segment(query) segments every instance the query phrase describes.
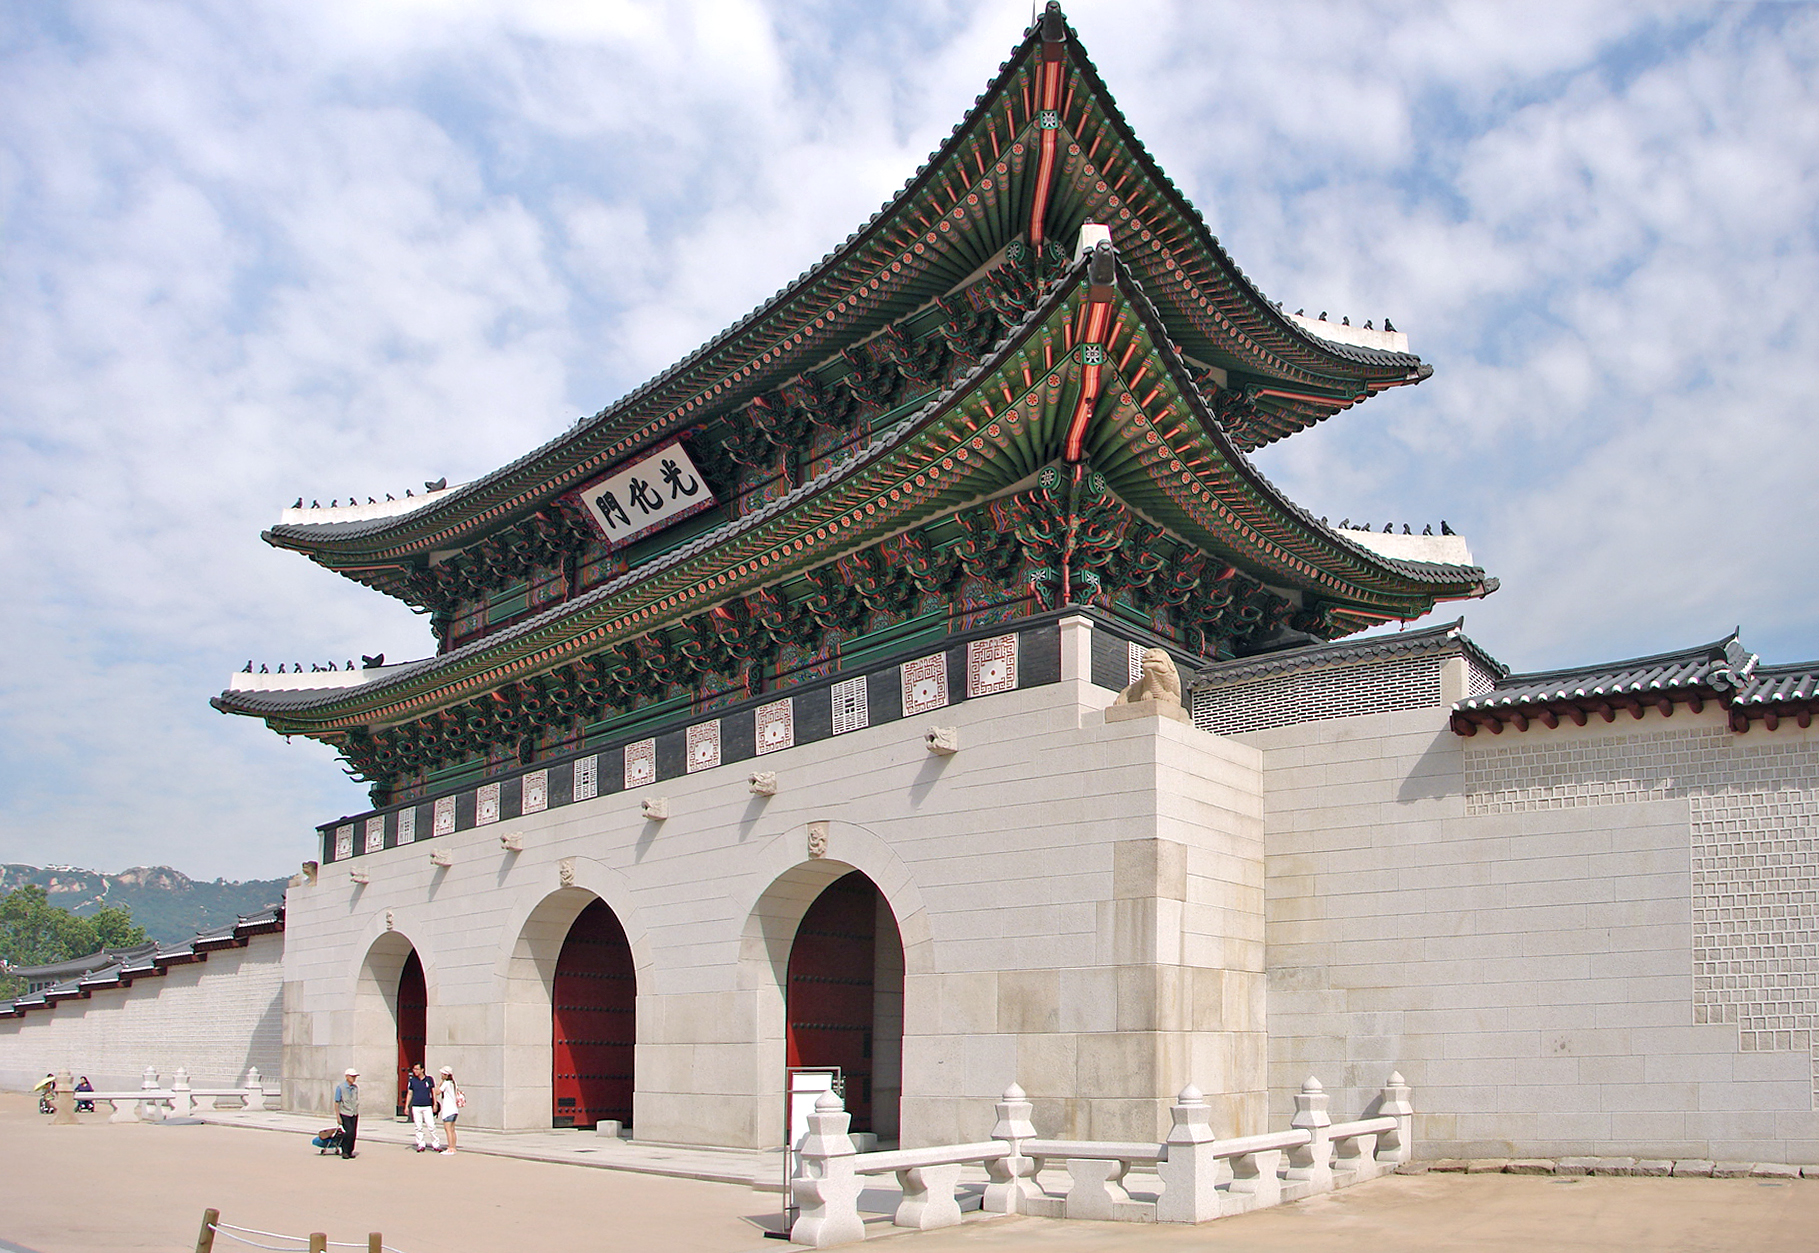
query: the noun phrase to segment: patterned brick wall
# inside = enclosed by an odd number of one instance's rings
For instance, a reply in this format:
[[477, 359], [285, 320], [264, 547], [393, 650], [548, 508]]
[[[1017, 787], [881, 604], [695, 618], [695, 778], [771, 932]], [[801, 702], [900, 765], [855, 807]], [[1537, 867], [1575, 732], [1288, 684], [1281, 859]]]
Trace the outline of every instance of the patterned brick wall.
[[1809, 1051], [1814, 1057], [1814, 1109], [1819, 1109], [1819, 895], [1819, 799], [1811, 790], [1726, 792], [1691, 798], [1695, 1017], [1697, 1023], [1735, 1023], [1744, 1051]]
[[1540, 731], [1503, 737], [1476, 736], [1465, 744], [1465, 782], [1468, 815], [1615, 804], [1675, 798], [1727, 790], [1775, 790], [1788, 787], [1819, 788], [1819, 752], [1803, 738], [1777, 742], [1769, 733], [1740, 738], [1722, 725], [1701, 725], [1687, 728], [1571, 739]]
[[1192, 713], [1195, 724], [1213, 734], [1230, 735], [1321, 720], [1398, 710], [1436, 707], [1441, 703], [1441, 657], [1423, 656], [1306, 669], [1245, 682], [1197, 690], [1193, 696]]

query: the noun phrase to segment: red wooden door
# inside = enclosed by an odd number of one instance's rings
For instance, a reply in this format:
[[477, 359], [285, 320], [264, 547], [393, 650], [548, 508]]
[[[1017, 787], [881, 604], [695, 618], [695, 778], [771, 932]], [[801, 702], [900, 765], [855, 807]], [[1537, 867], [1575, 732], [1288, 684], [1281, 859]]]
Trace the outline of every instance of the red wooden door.
[[789, 1066], [839, 1066], [846, 1081], [845, 1100], [853, 1131], [872, 1130], [872, 1075], [877, 892], [871, 881], [856, 871], [830, 885], [812, 904], [799, 925], [790, 953], [786, 1006], [787, 1057]]
[[418, 956], [413, 949], [407, 958], [400, 976], [397, 997], [398, 1092], [398, 1112], [401, 1117], [406, 1111], [407, 1098], [405, 1080], [412, 1066], [425, 1062], [427, 1002], [426, 984], [423, 969]]
[[632, 1115], [635, 1043], [635, 972], [628, 941], [614, 913], [598, 899], [584, 909], [571, 926], [558, 959], [552, 990], [553, 1090], [553, 1126], [592, 1127], [601, 1119], [617, 1119], [629, 1126]]

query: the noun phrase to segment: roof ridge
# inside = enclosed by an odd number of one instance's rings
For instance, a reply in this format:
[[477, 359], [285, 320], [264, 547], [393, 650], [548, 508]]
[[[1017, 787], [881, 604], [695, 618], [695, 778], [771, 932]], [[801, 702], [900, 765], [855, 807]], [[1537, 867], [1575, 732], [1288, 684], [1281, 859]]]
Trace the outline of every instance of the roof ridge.
[[1545, 671], [1508, 673], [1498, 686], [1510, 686], [1578, 675], [1614, 673], [1677, 661], [1691, 661], [1702, 656], [1707, 660], [1723, 660], [1728, 644], [1740, 640], [1740, 632], [1734, 631], [1728, 635], [1708, 644], [1615, 661], [1557, 668]]

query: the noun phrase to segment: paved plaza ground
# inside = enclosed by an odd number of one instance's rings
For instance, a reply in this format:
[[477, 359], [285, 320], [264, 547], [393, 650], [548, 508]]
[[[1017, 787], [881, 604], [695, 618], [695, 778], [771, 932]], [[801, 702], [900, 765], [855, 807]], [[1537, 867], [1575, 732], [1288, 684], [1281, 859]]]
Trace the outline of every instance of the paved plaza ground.
[[[761, 1237], [779, 1198], [743, 1185], [583, 1167], [538, 1149], [526, 1158], [473, 1150], [446, 1157], [411, 1152], [404, 1128], [380, 1122], [355, 1161], [318, 1156], [301, 1135], [250, 1125], [108, 1125], [105, 1108], [76, 1127], [52, 1127], [27, 1095], [0, 1094], [0, 1248], [42, 1253], [193, 1249], [202, 1210], [216, 1206], [226, 1222], [291, 1235], [325, 1230], [332, 1241], [363, 1242], [376, 1229], [401, 1253], [541, 1253], [545, 1250], [661, 1250], [744, 1253], [792, 1247]], [[1810, 1253], [1819, 1247], [1819, 1181], [1428, 1175], [1387, 1177], [1340, 1193], [1191, 1229], [972, 1216], [960, 1229], [888, 1236], [899, 1253], [1173, 1251], [1334, 1253], [1372, 1247], [1424, 1253], [1446, 1250], [1692, 1253]], [[894, 1233], [881, 1216], [873, 1234]], [[221, 1239], [218, 1251], [248, 1248]]]

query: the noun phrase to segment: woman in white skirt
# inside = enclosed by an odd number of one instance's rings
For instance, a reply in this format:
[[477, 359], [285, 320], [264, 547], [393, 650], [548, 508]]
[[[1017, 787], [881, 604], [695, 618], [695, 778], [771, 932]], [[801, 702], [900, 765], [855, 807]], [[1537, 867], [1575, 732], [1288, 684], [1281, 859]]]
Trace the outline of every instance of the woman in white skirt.
[[447, 1142], [445, 1153], [454, 1153], [456, 1149], [456, 1122], [460, 1108], [465, 1104], [465, 1098], [454, 1081], [452, 1068], [446, 1066], [440, 1069], [440, 1081], [437, 1106], [439, 1119]]

